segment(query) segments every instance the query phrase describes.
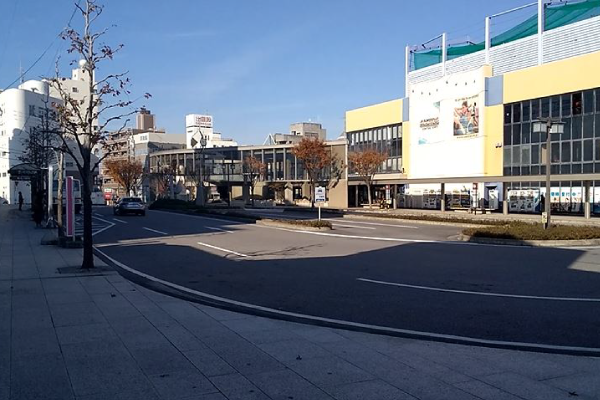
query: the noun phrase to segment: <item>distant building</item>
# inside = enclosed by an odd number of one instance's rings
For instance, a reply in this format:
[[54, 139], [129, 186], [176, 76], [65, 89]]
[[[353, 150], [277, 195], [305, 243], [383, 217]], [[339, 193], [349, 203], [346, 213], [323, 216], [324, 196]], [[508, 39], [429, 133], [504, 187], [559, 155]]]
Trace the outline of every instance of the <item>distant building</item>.
[[[107, 145], [111, 147], [111, 154], [104, 160], [111, 160], [134, 159], [140, 161], [144, 167], [144, 171], [147, 172], [149, 167], [148, 162], [148, 155], [156, 151], [176, 149], [181, 149], [185, 148], [185, 134], [167, 134], [164, 129], [155, 129], [155, 117], [149, 110], [143, 109], [136, 115], [136, 127], [120, 132], [116, 132], [110, 135]], [[104, 165], [101, 166], [104, 193], [113, 193], [120, 196], [126, 195], [124, 190], [108, 172]], [[143, 181], [137, 190], [139, 195], [145, 196], [145, 189], [146, 185]]]
[[277, 133], [269, 135], [265, 141], [265, 144], [271, 145], [276, 144], [294, 144], [300, 142], [304, 137], [317, 138], [321, 140], [326, 140], [326, 129], [324, 129], [320, 123], [304, 122], [294, 123], [290, 125], [290, 133], [288, 134]]
[[[62, 102], [60, 94], [48, 81], [29, 80], [16, 87], [0, 92], [0, 202], [17, 203], [18, 193], [22, 192], [26, 204], [31, 202], [31, 189], [29, 180], [16, 180], [16, 176], [11, 180], [9, 169], [24, 163], [21, 159], [26, 150], [26, 141], [33, 130], [40, 128], [42, 115], [49, 115], [51, 120], [55, 121], [55, 112], [52, 105]], [[81, 65], [72, 71], [71, 78], [61, 78], [61, 86], [76, 100], [83, 100], [89, 94], [89, 84], [86, 79], [87, 77]], [[65, 156], [66, 174], [78, 177], [79, 173], [72, 158]]]
[[148, 110], [142, 107], [136, 116], [136, 127], [141, 130], [146, 131], [151, 131], [156, 130], [155, 122], [155, 118], [153, 114]]
[[237, 142], [231, 139], [222, 138], [221, 133], [215, 132], [213, 126], [213, 117], [209, 115], [189, 114], [186, 117], [186, 145], [187, 149], [202, 148], [202, 138], [206, 139], [206, 148], [237, 146]]

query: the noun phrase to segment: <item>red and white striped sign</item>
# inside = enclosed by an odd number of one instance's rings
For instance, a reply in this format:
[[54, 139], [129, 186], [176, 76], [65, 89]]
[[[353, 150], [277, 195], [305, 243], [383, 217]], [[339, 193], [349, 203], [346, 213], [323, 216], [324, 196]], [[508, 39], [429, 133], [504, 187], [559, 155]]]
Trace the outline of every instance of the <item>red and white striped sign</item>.
[[73, 237], [75, 229], [75, 212], [74, 185], [72, 176], [67, 176], [66, 179], [66, 231], [65, 235], [68, 237]]

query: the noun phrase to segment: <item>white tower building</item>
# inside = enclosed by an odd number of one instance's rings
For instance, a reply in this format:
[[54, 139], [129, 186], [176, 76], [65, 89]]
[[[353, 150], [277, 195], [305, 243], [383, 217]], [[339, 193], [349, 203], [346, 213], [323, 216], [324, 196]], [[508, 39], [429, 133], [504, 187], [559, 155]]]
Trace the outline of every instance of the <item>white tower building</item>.
[[[13, 167], [22, 163], [20, 158], [25, 152], [25, 142], [32, 129], [39, 128], [41, 121], [41, 117], [45, 112], [47, 107], [51, 108], [53, 103], [61, 103], [60, 97], [55, 89], [46, 81], [30, 80], [20, 84], [17, 88], [13, 88], [0, 92], [0, 203], [7, 202], [11, 204], [18, 202], [18, 192], [22, 193], [25, 203], [31, 203], [31, 194], [29, 181], [11, 181], [9, 171]], [[82, 100], [89, 94], [89, 84], [86, 80], [86, 75], [83, 70], [84, 66], [80, 64], [79, 68], [73, 70], [71, 79], [62, 78], [62, 83], [75, 99]], [[73, 169], [73, 161], [66, 158], [67, 170]]]

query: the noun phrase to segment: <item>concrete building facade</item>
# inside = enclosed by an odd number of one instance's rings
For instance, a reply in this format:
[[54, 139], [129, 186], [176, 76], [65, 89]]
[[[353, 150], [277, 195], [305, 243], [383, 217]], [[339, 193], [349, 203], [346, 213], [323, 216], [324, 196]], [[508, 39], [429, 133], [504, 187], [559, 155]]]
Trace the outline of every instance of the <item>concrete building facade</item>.
[[[539, 1], [531, 17], [498, 37], [490, 36], [490, 22], [495, 16], [485, 18], [486, 39], [484, 43], [458, 48], [447, 45], [447, 34], [440, 35], [440, 45], [423, 50], [423, 46], [406, 47], [406, 91], [400, 99], [346, 112], [346, 129], [350, 150], [355, 145], [374, 146], [382, 138], [387, 139], [386, 129], [398, 125], [400, 148], [399, 160], [383, 166], [376, 178], [378, 192], [391, 187], [396, 206], [426, 208], [462, 208], [476, 206], [507, 212], [540, 212], [544, 201], [547, 152], [544, 135], [533, 131], [533, 121], [549, 117], [565, 124], [565, 134], [551, 138], [551, 204], [553, 211], [586, 215], [600, 213], [600, 138], [600, 76], [596, 70], [600, 62], [600, 3], [592, 0], [573, 3]], [[349, 189], [350, 205], [360, 205], [362, 200], [355, 190]], [[389, 149], [388, 163], [393, 159], [396, 145]], [[350, 175], [350, 186], [362, 185]]]
[[[56, 115], [52, 105], [62, 103], [61, 97], [58, 91], [48, 80], [29, 80], [16, 87], [0, 92], [0, 202], [16, 203], [18, 199], [18, 192], [22, 193], [26, 204], [31, 202], [31, 188], [28, 180], [19, 180], [11, 179], [9, 170], [14, 167], [23, 163], [21, 159], [26, 151], [26, 141], [31, 133], [41, 128], [42, 118], [47, 118], [51, 127], [56, 128]], [[60, 78], [62, 87], [75, 100], [84, 100], [89, 93], [89, 83], [83, 70], [84, 66], [80, 66], [72, 71], [71, 78]], [[79, 174], [72, 158], [65, 156], [65, 173], [78, 178]]]

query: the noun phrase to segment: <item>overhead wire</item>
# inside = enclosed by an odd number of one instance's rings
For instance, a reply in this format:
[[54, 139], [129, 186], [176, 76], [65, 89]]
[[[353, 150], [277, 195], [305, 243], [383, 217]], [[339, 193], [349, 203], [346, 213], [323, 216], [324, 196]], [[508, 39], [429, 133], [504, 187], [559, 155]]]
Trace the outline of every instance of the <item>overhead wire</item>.
[[4, 60], [4, 56], [12, 31], [16, 14], [16, 10], [19, 2], [19, 0], [15, 0], [9, 25], [8, 30], [4, 44], [2, 47], [2, 51], [0, 53], [0, 66], [1, 68]]
[[[33, 63], [26, 71], [20, 72], [19, 76], [13, 81], [8, 85], [7, 85], [5, 90], [9, 88], [17, 82], [24, 76], [32, 69], [33, 69], [37, 64], [46, 54], [61, 36], [62, 30], [61, 33], [55, 36], [52, 41], [45, 49], [42, 53]], [[69, 27], [74, 17], [78, 7], [75, 7], [67, 23], [67, 27]], [[79, 5], [81, 0], [78, 0], [77, 5]]]

